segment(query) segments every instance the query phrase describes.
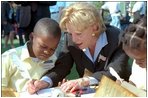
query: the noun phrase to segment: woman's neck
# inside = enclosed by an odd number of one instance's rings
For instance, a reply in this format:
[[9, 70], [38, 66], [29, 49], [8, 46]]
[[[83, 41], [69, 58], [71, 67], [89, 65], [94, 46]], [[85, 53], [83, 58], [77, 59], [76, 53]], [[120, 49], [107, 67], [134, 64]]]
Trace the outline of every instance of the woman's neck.
[[89, 48], [90, 53], [93, 58], [95, 50], [95, 49], [97, 41], [97, 39], [95, 40], [93, 40]]

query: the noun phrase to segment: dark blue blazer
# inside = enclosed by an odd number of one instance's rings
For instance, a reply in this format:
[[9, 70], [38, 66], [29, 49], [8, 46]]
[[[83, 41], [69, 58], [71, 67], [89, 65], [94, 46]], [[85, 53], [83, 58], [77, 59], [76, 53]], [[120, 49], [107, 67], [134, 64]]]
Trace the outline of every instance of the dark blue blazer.
[[[119, 45], [119, 35], [121, 31], [118, 29], [114, 27], [107, 25], [107, 29], [106, 32], [108, 43], [100, 52], [94, 64], [88, 57], [87, 57], [83, 51], [79, 49], [73, 44], [69, 35], [67, 34], [65, 34], [65, 45], [61, 54], [55, 64], [56, 67], [49, 71], [46, 75], [50, 77], [52, 79], [54, 86], [57, 86], [58, 82], [62, 80], [64, 78], [69, 74], [74, 63], [76, 64], [76, 69], [79, 75], [79, 77], [83, 77], [85, 75], [85, 71], [90, 74], [87, 75], [94, 77], [99, 81], [101, 80], [102, 75], [105, 75], [109, 77], [114, 80], [116, 80], [116, 78], [110, 74], [109, 69], [110, 66], [113, 67], [120, 76], [122, 78], [126, 80], [128, 80], [131, 73], [131, 70], [129, 70], [128, 60], [129, 58], [122, 49], [121, 45]], [[106, 60], [99, 59], [100, 55], [101, 55], [104, 57], [106, 57]]]

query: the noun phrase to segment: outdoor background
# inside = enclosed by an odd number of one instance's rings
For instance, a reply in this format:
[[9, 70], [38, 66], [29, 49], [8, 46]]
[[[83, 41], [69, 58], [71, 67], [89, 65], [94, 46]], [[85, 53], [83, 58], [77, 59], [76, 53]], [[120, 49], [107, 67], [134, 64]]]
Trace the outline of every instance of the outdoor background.
[[[78, 78], [78, 74], [75, 68], [75, 63], [74, 65], [71, 72], [67, 77], [69, 79], [74, 79]], [[7, 48], [4, 48], [4, 39], [2, 33], [1, 34], [1, 54], [7, 50], [11, 48], [10, 45], [10, 43], [9, 43]], [[104, 1], [94, 1], [93, 4], [95, 4], [95, 5], [98, 9], [102, 6], [103, 2]], [[125, 13], [125, 1], [120, 1], [121, 3], [121, 11], [124, 16]], [[17, 47], [19, 46], [19, 41], [16, 33], [16, 36], [14, 40], [14, 46]], [[129, 64], [132, 64], [132, 60], [129, 60]], [[132, 1], [132, 7], [133, 5], [135, 2], [136, 1]]]

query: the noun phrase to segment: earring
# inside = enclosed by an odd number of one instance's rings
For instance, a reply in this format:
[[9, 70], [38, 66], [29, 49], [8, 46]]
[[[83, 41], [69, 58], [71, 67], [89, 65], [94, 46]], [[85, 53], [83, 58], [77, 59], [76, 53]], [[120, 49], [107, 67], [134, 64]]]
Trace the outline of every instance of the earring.
[[92, 36], [93, 38], [95, 35], [95, 33], [93, 33]]
[[42, 51], [46, 54], [48, 54], [48, 51]]

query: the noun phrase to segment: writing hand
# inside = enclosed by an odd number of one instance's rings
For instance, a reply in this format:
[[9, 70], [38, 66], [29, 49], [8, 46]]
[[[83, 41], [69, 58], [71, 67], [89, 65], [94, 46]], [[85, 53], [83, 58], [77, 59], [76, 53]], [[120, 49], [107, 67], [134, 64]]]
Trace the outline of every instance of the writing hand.
[[27, 84], [27, 90], [29, 93], [30, 94], [34, 94], [37, 90], [34, 84], [34, 82], [37, 80], [32, 79], [34, 80], [30, 80]]
[[50, 84], [46, 82], [41, 80], [32, 80], [28, 82], [27, 89], [30, 94], [34, 94], [35, 93], [41, 89], [47, 88], [49, 85]]

